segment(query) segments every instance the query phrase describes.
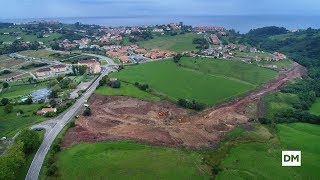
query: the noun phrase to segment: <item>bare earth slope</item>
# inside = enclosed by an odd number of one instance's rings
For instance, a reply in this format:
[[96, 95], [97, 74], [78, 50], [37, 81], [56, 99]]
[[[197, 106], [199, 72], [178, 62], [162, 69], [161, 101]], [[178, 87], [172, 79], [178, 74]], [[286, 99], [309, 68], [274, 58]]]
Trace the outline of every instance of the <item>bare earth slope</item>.
[[192, 113], [168, 102], [152, 102], [128, 97], [118, 96], [110, 96], [92, 95], [89, 101], [92, 111], [92, 115], [88, 117], [81, 116], [76, 122], [76, 127], [69, 129], [63, 141], [63, 146], [70, 146], [71, 144], [84, 141], [89, 142], [111, 140], [129, 139], [146, 142], [154, 144], [174, 146], [186, 146], [195, 148], [204, 147], [210, 147], [216, 144], [226, 132], [232, 129], [237, 125], [247, 123], [249, 116], [246, 111], [246, 107], [251, 103], [258, 101], [260, 97], [267, 93], [278, 89], [290, 80], [301, 77], [306, 74], [305, 68], [296, 63], [293, 68], [284, 72], [275, 80], [269, 82], [259, 89], [232, 101], [206, 110], [198, 113]]

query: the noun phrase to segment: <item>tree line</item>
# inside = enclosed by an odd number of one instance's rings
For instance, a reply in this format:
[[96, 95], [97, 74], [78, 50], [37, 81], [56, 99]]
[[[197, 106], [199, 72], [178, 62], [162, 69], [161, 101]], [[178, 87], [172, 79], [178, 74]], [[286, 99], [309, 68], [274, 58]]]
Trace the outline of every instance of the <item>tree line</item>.
[[11, 147], [7, 150], [3, 156], [0, 156], [0, 179], [3, 180], [12, 180], [17, 179], [17, 176], [19, 172], [20, 172], [22, 167], [26, 165], [26, 161], [28, 156], [30, 156], [35, 152], [36, 152], [41, 143], [41, 139], [40, 135], [36, 131], [25, 129], [20, 133]]
[[[286, 93], [293, 94], [299, 97], [299, 102], [288, 102], [294, 109], [279, 110], [275, 115], [274, 122], [278, 123], [299, 122], [307, 122], [316, 124], [320, 124], [320, 117], [311, 114], [307, 111], [315, 101], [317, 97], [320, 97], [320, 39], [318, 35], [320, 31], [319, 29], [314, 29], [308, 28], [307, 30], [303, 30], [294, 33], [282, 28], [272, 26], [253, 30], [243, 36], [243, 41], [251, 45], [256, 46], [261, 49], [267, 51], [277, 51], [286, 54], [291, 59], [306, 67], [308, 70], [308, 76], [287, 85], [281, 89], [281, 93]], [[270, 123], [273, 121], [263, 118], [259, 120], [263, 123]], [[287, 38], [279, 38], [274, 35], [282, 35]], [[273, 36], [275, 38], [269, 38]]]

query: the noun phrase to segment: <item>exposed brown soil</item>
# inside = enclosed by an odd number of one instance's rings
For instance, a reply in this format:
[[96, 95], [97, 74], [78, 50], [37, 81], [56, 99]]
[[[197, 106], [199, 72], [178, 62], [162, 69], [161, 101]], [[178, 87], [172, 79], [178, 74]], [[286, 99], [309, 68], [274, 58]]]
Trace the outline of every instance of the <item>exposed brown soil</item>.
[[210, 147], [216, 144], [224, 134], [238, 125], [247, 123], [249, 118], [252, 117], [252, 108], [247, 108], [258, 101], [260, 97], [269, 92], [277, 90], [288, 81], [302, 76], [306, 74], [306, 69], [296, 63], [293, 68], [284, 72], [275, 80], [269, 82], [258, 90], [249, 93], [230, 102], [222, 104], [198, 113], [193, 113], [168, 102], [152, 102], [128, 97], [118, 96], [103, 96], [94, 94], [89, 101], [92, 111], [92, 115], [88, 117], [81, 116], [76, 122], [76, 127], [68, 129], [61, 145], [65, 147], [78, 142], [89, 142], [109, 140], [131, 139], [160, 145], [179, 146], [186, 146], [195, 148], [204, 147]]

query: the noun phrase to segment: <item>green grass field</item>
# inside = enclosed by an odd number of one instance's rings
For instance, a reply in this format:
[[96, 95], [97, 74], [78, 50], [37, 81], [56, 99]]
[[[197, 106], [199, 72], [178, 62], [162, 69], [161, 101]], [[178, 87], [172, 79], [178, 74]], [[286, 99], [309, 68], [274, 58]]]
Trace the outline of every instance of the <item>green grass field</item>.
[[309, 112], [316, 115], [320, 115], [320, 98], [317, 98], [316, 102], [313, 104], [309, 110]]
[[27, 56], [37, 58], [41, 58], [50, 60], [54, 60], [56, 59], [49, 56], [55, 53], [50, 51], [49, 51], [41, 49], [42, 50], [29, 50], [21, 52], [18, 53], [25, 56]]
[[23, 83], [9, 83], [10, 85], [10, 87], [6, 89], [5, 89], [1, 92], [0, 93], [0, 98], [5, 98], [3, 97], [10, 98], [15, 98], [28, 95], [34, 90], [42, 89], [43, 88], [47, 87], [47, 83], [46, 82], [43, 82], [35, 84]]
[[299, 98], [297, 95], [293, 94], [277, 92], [276, 93], [272, 93], [267, 95], [264, 97], [264, 101], [266, 105], [267, 112], [266, 116], [269, 118], [273, 118], [276, 112], [283, 111], [283, 110], [292, 109], [292, 104], [297, 103], [299, 103]]
[[[267, 143], [240, 143], [234, 146], [222, 162], [223, 171], [218, 174], [217, 179], [319, 179], [320, 175], [318, 171], [320, 167], [319, 163], [320, 159], [319, 152], [320, 154], [320, 142], [318, 141], [320, 137], [320, 125], [315, 125], [303, 123], [294, 123], [292, 124], [283, 124], [277, 125], [279, 140], [277, 141], [270, 141]], [[281, 150], [302, 150], [302, 167], [281, 167]]]
[[274, 65], [278, 67], [275, 69], [279, 70], [283, 70], [283, 69], [285, 70], [289, 69], [293, 66], [293, 62], [290, 60], [289, 60], [285, 59], [287, 60], [275, 61], [261, 61], [256, 63], [259, 65], [263, 66], [267, 66]]
[[177, 52], [192, 51], [196, 51], [196, 45], [192, 43], [194, 38], [199, 37], [201, 37], [202, 36], [194, 33], [188, 33], [186, 34], [173, 36], [165, 35], [159, 36], [155, 36], [154, 39], [150, 39], [152, 40], [138, 42], [138, 45], [147, 48], [158, 48], [164, 50], [168, 50]]
[[[29, 35], [23, 32], [19, 36], [20, 38], [21, 36], [21, 40], [26, 41], [33, 42], [37, 41], [38, 42], [43, 42], [47, 44], [47, 43], [51, 42], [55, 39], [57, 39], [61, 37], [61, 34], [57, 33], [48, 34], [50, 35], [50, 36], [46, 38], [38, 38], [37, 35]], [[11, 41], [11, 42], [16, 40], [18, 36], [17, 36], [5, 35], [1, 34], [3, 35], [0, 35], [0, 41], [6, 42]], [[1, 31], [6, 32], [11, 32], [14, 30], [12, 29], [7, 29], [7, 31], [3, 30]], [[19, 31], [18, 29], [17, 31]]]
[[138, 82], [142, 84], [147, 83], [153, 89], [162, 94], [164, 94], [174, 99], [182, 98], [193, 99], [200, 102], [212, 105], [227, 99], [241, 94], [247, 91], [255, 88], [255, 86], [250, 84], [239, 81], [217, 76], [205, 74], [201, 72], [176, 66], [172, 60], [168, 60], [142, 64], [126, 68], [118, 73], [110, 75], [116, 78], [133, 83]]
[[57, 160], [59, 179], [66, 179], [70, 180], [75, 179], [157, 179], [209, 179], [208, 168], [201, 163], [201, 155], [195, 152], [188, 152], [172, 148], [157, 147], [130, 142], [125, 141], [123, 142], [112, 142], [96, 143], [92, 144], [88, 143], [82, 143], [58, 153]]
[[254, 65], [236, 61], [231, 61], [215, 59], [207, 58], [197, 58], [183, 57], [181, 61], [182, 66], [202, 72], [206, 74], [210, 74], [216, 76], [220, 76], [230, 78], [232, 78], [250, 83], [256, 85], [264, 83], [273, 79], [277, 76], [277, 72], [266, 68], [258, 67]]
[[121, 82], [121, 87], [118, 89], [113, 88], [105, 86], [101, 87], [98, 88], [95, 92], [96, 94], [105, 95], [117, 95], [128, 96], [143, 99], [148, 99], [156, 101], [159, 101], [160, 99], [160, 98], [149, 93], [144, 91], [142, 91], [133, 85], [125, 82]]
[[320, 179], [320, 171], [319, 173], [320, 166], [319, 161], [320, 163], [320, 155], [319, 157], [320, 149], [320, 141], [319, 143], [320, 135], [320, 125], [315, 125], [303, 123], [292, 123], [294, 124], [282, 125], [278, 125], [280, 140], [284, 146], [283, 150], [287, 149], [290, 150], [301, 150], [302, 154], [302, 166], [298, 168], [293, 168], [297, 174], [301, 176], [301, 179]]
[[26, 61], [19, 59], [7, 58], [9, 59], [0, 61], [0, 67], [8, 68], [12, 68], [11, 67], [19, 65], [25, 63]]
[[[9, 137], [14, 135], [15, 133], [21, 129], [26, 127], [37, 122], [38, 122], [42, 121], [46, 119], [45, 117], [33, 115], [34, 112], [37, 111], [41, 104], [34, 104], [30, 105], [20, 105], [14, 106], [13, 112], [7, 115], [4, 111], [4, 106], [0, 106], [0, 118], [1, 116], [0, 120], [0, 135], [1, 137], [5, 136]], [[19, 116], [16, 115], [16, 113], [18, 109], [19, 109], [23, 110], [23, 114]]]

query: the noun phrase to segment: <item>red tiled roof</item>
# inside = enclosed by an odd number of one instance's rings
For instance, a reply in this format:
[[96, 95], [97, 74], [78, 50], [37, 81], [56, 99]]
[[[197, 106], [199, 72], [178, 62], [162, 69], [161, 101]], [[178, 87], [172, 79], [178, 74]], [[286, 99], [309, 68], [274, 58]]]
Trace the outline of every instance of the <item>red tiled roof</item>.
[[48, 67], [46, 68], [42, 68], [35, 71], [37, 72], [47, 72], [52, 70]]
[[93, 64], [98, 63], [98, 61], [94, 59], [90, 59], [92, 60], [82, 60], [78, 62], [81, 64]]
[[57, 69], [61, 68], [65, 68], [67, 66], [63, 64], [58, 64], [60, 65], [53, 65], [52, 68]]

